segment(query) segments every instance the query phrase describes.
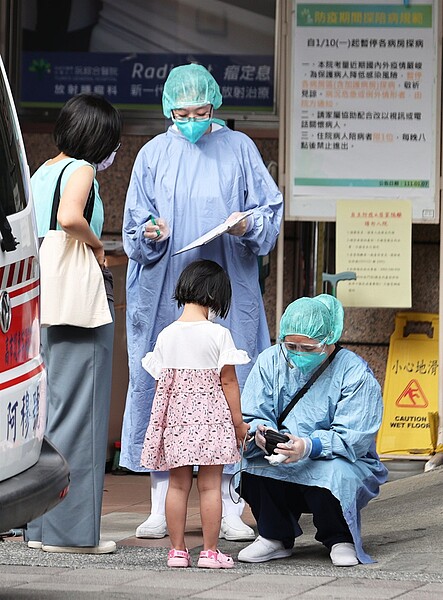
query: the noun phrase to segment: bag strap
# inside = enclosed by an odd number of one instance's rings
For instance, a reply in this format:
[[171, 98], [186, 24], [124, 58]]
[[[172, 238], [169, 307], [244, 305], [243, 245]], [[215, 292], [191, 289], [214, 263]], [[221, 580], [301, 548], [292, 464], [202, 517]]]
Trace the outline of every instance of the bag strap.
[[342, 348], [340, 345], [336, 344], [335, 349], [320, 366], [306, 383], [297, 393], [291, 401], [286, 407], [279, 417], [277, 422], [279, 430], [281, 428], [284, 421], [289, 413], [296, 404], [305, 394], [312, 385], [329, 365], [338, 353]]
[[[51, 215], [49, 229], [54, 230], [56, 229], [57, 221], [57, 216], [60, 200], [60, 194], [61, 182], [63, 174], [65, 170], [73, 161], [72, 161], [63, 167], [57, 180], [56, 186], [53, 197]], [[91, 187], [85, 207], [83, 214], [84, 218], [87, 220], [88, 224], [90, 224], [94, 207], [95, 197], [94, 181], [93, 180]]]
[[94, 208], [95, 198], [95, 193], [94, 182], [93, 180], [91, 187], [85, 207], [83, 214], [84, 217], [87, 221], [89, 225], [91, 221]]

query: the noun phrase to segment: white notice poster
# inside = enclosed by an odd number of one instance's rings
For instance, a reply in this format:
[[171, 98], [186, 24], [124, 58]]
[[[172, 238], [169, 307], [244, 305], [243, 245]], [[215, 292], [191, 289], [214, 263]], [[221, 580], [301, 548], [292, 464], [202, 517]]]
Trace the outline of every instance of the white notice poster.
[[409, 2], [390, 0], [323, 2], [306, 0], [294, 3], [293, 26], [292, 75], [291, 177], [292, 189], [288, 217], [309, 220], [335, 220], [336, 199], [355, 198], [379, 198], [411, 200], [414, 222], [438, 222], [439, 116], [436, 109], [439, 96], [439, 5], [437, 0], [416, 0]]

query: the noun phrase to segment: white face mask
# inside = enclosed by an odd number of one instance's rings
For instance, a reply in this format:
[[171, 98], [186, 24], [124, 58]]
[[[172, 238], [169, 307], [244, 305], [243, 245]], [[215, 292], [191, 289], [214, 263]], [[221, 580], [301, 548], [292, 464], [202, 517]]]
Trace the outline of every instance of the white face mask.
[[212, 322], [213, 321], [217, 318], [218, 315], [217, 314], [212, 308], [209, 308], [208, 311], [208, 320]]
[[108, 157], [96, 165], [96, 170], [98, 171], [102, 171], [106, 169], [111, 166], [114, 160], [116, 155], [116, 151], [113, 151]]

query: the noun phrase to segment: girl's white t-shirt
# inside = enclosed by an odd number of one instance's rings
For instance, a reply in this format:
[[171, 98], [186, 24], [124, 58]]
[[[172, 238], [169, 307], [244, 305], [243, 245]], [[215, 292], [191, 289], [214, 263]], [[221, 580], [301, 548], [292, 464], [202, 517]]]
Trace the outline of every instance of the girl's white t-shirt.
[[230, 331], [226, 328], [219, 324], [205, 320], [192, 322], [176, 321], [161, 331], [158, 337], [153, 351], [146, 354], [142, 361], [142, 367], [156, 379], [160, 377], [161, 370], [166, 368], [179, 369], [217, 369], [219, 374], [224, 365], [247, 364], [250, 360], [247, 352], [236, 348]]

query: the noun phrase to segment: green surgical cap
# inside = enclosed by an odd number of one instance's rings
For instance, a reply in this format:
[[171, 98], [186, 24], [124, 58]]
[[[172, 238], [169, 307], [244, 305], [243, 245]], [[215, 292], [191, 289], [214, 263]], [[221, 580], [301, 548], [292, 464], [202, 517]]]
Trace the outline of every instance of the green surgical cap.
[[162, 100], [164, 114], [167, 118], [171, 118], [171, 111], [175, 109], [197, 106], [203, 106], [209, 104], [213, 105], [214, 109], [218, 109], [222, 103], [222, 97], [218, 83], [207, 69], [201, 65], [195, 64], [189, 64], [176, 67], [171, 70], [164, 84]]
[[338, 341], [341, 335], [343, 328], [344, 313], [342, 304], [333, 296], [326, 294], [322, 294], [313, 298], [305, 297], [300, 298], [288, 305], [280, 321], [280, 339], [284, 339], [287, 335], [303, 335], [313, 339], [321, 341], [325, 340], [327, 345], [333, 344]]

